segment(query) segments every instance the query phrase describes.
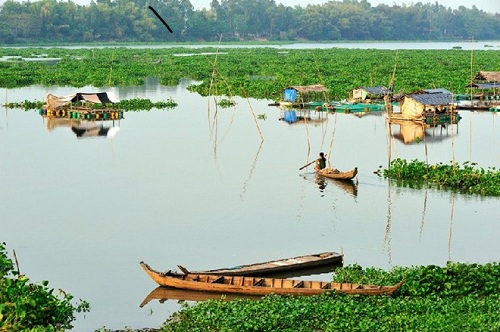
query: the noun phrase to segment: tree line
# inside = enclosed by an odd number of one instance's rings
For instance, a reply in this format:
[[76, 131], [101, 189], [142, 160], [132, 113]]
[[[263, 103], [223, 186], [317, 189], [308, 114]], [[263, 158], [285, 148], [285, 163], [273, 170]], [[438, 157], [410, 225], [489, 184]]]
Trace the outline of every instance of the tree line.
[[[319, 5], [295, 6], [286, 6], [273, 0], [212, 0], [209, 8], [195, 9], [189, 0], [92, 0], [89, 5], [79, 5], [72, 1], [43, 0], [35, 2], [7, 0], [0, 8], [0, 44], [47, 43], [128, 42], [237, 41], [255, 40], [288, 41], [307, 40], [311, 41], [374, 40], [458, 40], [473, 37], [478, 40], [496, 40], [500, 34], [500, 14], [487, 13], [474, 6], [467, 8], [463, 6], [453, 10], [436, 2], [424, 4], [420, 2], [411, 5], [391, 6], [380, 4], [374, 7], [366, 0], [329, 1]], [[174, 32], [169, 31], [150, 9], [151, 5]]]

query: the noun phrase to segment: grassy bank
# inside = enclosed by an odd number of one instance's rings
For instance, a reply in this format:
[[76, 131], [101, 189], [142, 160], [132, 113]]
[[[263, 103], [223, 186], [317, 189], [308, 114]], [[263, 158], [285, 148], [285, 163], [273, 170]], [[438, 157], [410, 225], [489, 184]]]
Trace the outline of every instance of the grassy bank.
[[245, 300], [237, 300], [229, 302], [211, 300], [199, 303], [193, 306], [185, 305], [181, 311], [173, 315], [162, 327], [161, 331], [408, 331], [498, 331], [500, 327], [500, 267], [497, 263], [484, 265], [448, 263], [445, 267], [432, 266], [403, 268], [396, 268], [389, 272], [371, 268], [365, 270], [357, 265], [339, 269], [334, 279], [338, 281], [348, 280], [354, 282], [391, 284], [402, 278], [406, 280], [401, 289], [393, 297], [379, 296], [352, 296], [340, 294], [330, 294], [310, 297], [268, 296], [259, 301]]

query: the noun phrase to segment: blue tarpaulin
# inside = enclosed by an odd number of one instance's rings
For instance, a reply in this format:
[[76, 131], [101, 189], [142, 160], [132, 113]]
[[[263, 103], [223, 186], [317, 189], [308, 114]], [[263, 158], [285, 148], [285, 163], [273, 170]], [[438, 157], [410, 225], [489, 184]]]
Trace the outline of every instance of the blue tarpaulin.
[[284, 90], [284, 101], [295, 102], [295, 101], [297, 97], [297, 90], [292, 88], [288, 88]]

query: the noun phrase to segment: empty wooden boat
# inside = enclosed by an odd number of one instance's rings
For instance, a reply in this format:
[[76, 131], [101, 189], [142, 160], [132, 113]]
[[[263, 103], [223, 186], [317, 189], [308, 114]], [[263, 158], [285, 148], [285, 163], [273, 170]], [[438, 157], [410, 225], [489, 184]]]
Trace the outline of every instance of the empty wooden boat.
[[299, 256], [295, 257], [258, 263], [237, 266], [233, 267], [202, 271], [190, 271], [181, 265], [177, 265], [184, 273], [199, 274], [216, 274], [221, 275], [256, 276], [273, 275], [295, 271], [311, 269], [323, 266], [341, 266], [343, 263], [343, 255], [335, 252], [324, 252], [322, 253]]
[[144, 262], [140, 262], [141, 266], [151, 279], [161, 286], [173, 287], [175, 288], [209, 292], [245, 294], [262, 296], [270, 294], [285, 295], [318, 295], [330, 291], [349, 294], [378, 295], [386, 295], [391, 294], [401, 287], [403, 281], [393, 286], [387, 286], [367, 285], [352, 283], [339, 283], [324, 281], [318, 281], [291, 279], [286, 279], [270, 278], [247, 276], [231, 276], [199, 274], [185, 274], [168, 271], [164, 272], [155, 271]]
[[318, 174], [325, 177], [334, 179], [339, 180], [351, 180], [357, 175], [358, 171], [357, 167], [355, 167], [355, 168], [351, 170], [346, 172], [342, 172], [338, 170], [330, 168], [326, 168], [318, 172]]

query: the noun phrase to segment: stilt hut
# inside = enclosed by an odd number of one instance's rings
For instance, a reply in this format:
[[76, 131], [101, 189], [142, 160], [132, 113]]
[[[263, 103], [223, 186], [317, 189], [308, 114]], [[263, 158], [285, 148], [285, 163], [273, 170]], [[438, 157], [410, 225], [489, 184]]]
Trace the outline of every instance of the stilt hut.
[[283, 100], [280, 104], [280, 106], [299, 107], [307, 107], [310, 102], [319, 100], [320, 103], [326, 99], [326, 94], [328, 90], [324, 85], [316, 84], [317, 85], [297, 86], [289, 86], [283, 90]]
[[360, 87], [352, 90], [351, 95], [351, 100], [353, 101], [365, 103], [376, 102], [384, 102], [384, 96], [388, 95], [392, 95], [392, 91], [384, 86], [378, 85], [380, 86], [368, 87]]
[[500, 72], [481, 71], [476, 74], [471, 83], [466, 87], [470, 90], [470, 94], [457, 96], [459, 109], [484, 110], [491, 110], [495, 111], [496, 106], [500, 105]]
[[403, 96], [398, 100], [400, 108], [400, 113], [391, 113], [391, 117], [404, 120], [424, 121], [427, 123], [441, 122], [443, 120], [451, 120], [451, 118], [457, 114], [457, 108], [453, 101], [453, 96], [451, 92], [445, 89], [440, 88], [438, 89], [434, 89], [420, 90]]

